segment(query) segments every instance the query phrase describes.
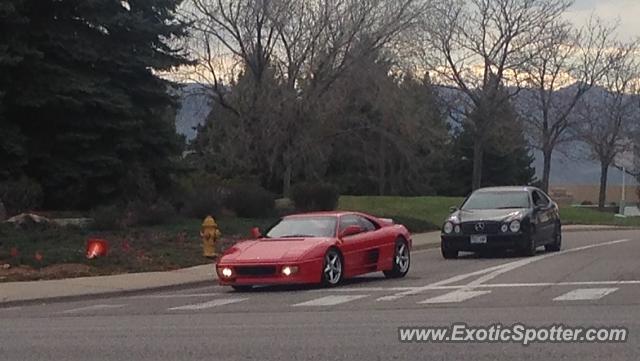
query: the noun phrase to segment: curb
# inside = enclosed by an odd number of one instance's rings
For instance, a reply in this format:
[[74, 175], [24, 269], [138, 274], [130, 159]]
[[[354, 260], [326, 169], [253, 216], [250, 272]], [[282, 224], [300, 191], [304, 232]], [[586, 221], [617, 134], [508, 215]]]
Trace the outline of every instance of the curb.
[[52, 303], [68, 302], [89, 300], [105, 298], [106, 297], [112, 297], [133, 296], [149, 292], [166, 291], [171, 291], [191, 288], [200, 286], [205, 287], [211, 285], [216, 285], [217, 277], [204, 281], [203, 280], [184, 282], [179, 284], [134, 289], [109, 291], [86, 294], [67, 296], [45, 297], [31, 299], [25, 300], [3, 301], [0, 300], [0, 309], [5, 308]]
[[[48, 297], [44, 297], [26, 300], [4, 301], [0, 300], [0, 309], [19, 306], [75, 301], [79, 301], [97, 299], [108, 297], [134, 296], [140, 294], [151, 292], [172, 291], [197, 287], [204, 287], [217, 284], [217, 275], [214, 274], [210, 279], [204, 280], [190, 281], [169, 285], [109, 291], [81, 295]], [[614, 226], [608, 227], [600, 227], [594, 226], [577, 229], [563, 229], [563, 232], [571, 233], [584, 232], [611, 231], [621, 231], [640, 230], [640, 227], [618, 227]], [[439, 242], [425, 243], [413, 246], [412, 251], [418, 251], [439, 248], [440, 244]]]
[[567, 229], [564, 227], [573, 226], [571, 225], [563, 225], [562, 232], [572, 233], [583, 232], [587, 232], [610, 231], [625, 231], [640, 230], [640, 227], [634, 227], [614, 226], [606, 227], [598, 226], [579, 228], [571, 228]]
[[415, 245], [412, 247], [412, 251], [419, 251], [423, 250], [439, 248], [440, 246], [440, 241], [438, 241], [438, 242], [422, 244], [420, 245]]

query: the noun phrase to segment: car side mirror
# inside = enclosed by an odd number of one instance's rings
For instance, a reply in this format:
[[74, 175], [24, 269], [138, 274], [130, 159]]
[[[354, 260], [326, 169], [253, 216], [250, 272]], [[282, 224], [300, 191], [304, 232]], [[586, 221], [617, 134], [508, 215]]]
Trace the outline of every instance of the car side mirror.
[[452, 213], [453, 213], [459, 210], [460, 209], [456, 206], [452, 206], [449, 208], [449, 212]]
[[257, 239], [261, 238], [262, 236], [262, 234], [259, 228], [257, 227], [255, 227], [251, 229], [251, 234], [252, 238]]
[[357, 225], [352, 225], [347, 227], [341, 232], [340, 233], [340, 238], [344, 238], [349, 236], [354, 235], [361, 233], [362, 233], [363, 230], [362, 227], [361, 227]]

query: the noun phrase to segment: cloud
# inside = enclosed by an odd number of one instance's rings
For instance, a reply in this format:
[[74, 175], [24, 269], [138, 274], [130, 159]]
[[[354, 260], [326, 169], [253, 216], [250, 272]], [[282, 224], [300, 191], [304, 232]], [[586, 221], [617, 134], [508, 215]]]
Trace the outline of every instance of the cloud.
[[638, 20], [640, 17], [640, 1], [636, 0], [577, 0], [565, 15], [566, 19], [572, 22], [578, 26], [583, 25], [592, 14], [594, 14], [608, 21], [619, 21], [620, 26], [619, 28], [620, 38], [623, 40], [629, 40], [640, 36], [640, 23]]

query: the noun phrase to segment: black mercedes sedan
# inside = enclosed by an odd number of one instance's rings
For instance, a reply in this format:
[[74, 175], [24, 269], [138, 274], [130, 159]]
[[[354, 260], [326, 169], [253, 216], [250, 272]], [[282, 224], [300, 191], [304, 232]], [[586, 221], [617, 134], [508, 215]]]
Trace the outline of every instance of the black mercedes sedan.
[[485, 188], [477, 190], [467, 197], [460, 208], [452, 207], [452, 213], [446, 220], [442, 227], [441, 240], [441, 248], [442, 254], [445, 259], [457, 258], [459, 251], [469, 251], [474, 252], [495, 249], [513, 249], [526, 256], [533, 256], [539, 246], [544, 246], [546, 251], [560, 251], [562, 239], [561, 230], [561, 224], [558, 207], [544, 192], [537, 188], [527, 186], [525, 187], [501, 187]]

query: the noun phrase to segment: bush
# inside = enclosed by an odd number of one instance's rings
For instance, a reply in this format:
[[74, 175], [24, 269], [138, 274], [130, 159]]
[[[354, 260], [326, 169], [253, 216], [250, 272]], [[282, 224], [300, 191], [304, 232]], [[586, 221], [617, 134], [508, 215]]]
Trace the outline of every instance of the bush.
[[337, 207], [339, 198], [339, 193], [336, 187], [328, 183], [298, 183], [292, 187], [291, 193], [292, 199], [296, 208], [301, 211], [328, 211], [333, 210]]
[[189, 193], [185, 195], [180, 213], [186, 216], [199, 219], [207, 216], [208, 215], [217, 215], [222, 206], [222, 197], [220, 193], [210, 189], [206, 189], [198, 193]]
[[151, 226], [169, 223], [175, 220], [176, 215], [176, 211], [172, 204], [163, 199], [160, 199], [150, 204], [143, 201], [134, 201], [129, 204], [127, 208], [128, 218], [127, 225], [136, 225]]
[[22, 178], [6, 182], [0, 185], [0, 198], [4, 204], [4, 205], [9, 216], [19, 214], [28, 211], [36, 209], [42, 205], [43, 197], [43, 190], [39, 183], [27, 177], [22, 177]]
[[237, 216], [245, 218], [258, 218], [270, 216], [274, 213], [275, 203], [275, 198], [272, 194], [260, 186], [252, 184], [239, 184], [230, 186], [229, 191], [224, 200], [224, 207], [234, 212]]
[[224, 196], [226, 192], [224, 187], [220, 186], [221, 181], [216, 177], [203, 172], [199, 172], [187, 176], [180, 179], [172, 197], [172, 202], [181, 214], [189, 217], [202, 219], [208, 215], [217, 215], [222, 206]]
[[122, 227], [122, 221], [123, 217], [122, 208], [115, 205], [98, 206], [92, 210], [90, 215], [93, 220], [93, 228], [97, 230], [113, 230], [118, 229]]

